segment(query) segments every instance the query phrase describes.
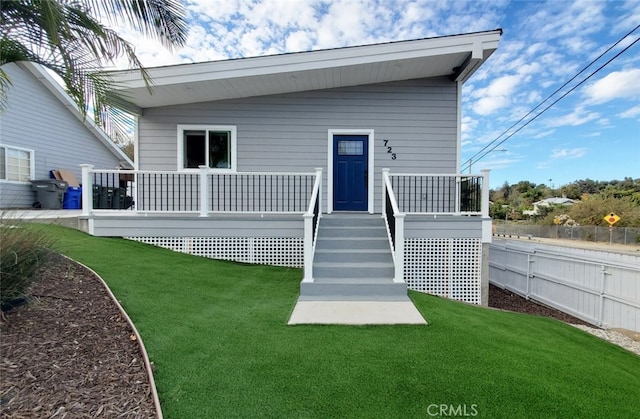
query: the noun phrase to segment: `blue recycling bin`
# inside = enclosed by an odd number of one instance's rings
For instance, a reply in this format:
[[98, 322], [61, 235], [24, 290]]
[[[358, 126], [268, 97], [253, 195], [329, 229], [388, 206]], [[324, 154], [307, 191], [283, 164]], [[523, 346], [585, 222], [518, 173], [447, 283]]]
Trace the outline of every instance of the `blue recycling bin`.
[[64, 209], [81, 209], [82, 205], [82, 186], [74, 187], [69, 186], [63, 198], [62, 207]]

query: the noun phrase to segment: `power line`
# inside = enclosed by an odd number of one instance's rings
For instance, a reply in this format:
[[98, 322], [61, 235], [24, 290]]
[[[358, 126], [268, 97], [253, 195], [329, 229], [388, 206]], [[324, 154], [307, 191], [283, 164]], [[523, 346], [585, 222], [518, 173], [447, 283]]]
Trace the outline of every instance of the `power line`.
[[[468, 167], [467, 163], [476, 162], [480, 160], [501, 145], [520, 131], [565, 97], [579, 87], [623, 53], [640, 41], [640, 38], [638, 38], [590, 74], [584, 79], [570, 89], [524, 124], [501, 141], [494, 145], [492, 148], [481, 154], [488, 146], [486, 146], [479, 152], [466, 162], [465, 161], [465, 166], [461, 171], [465, 171]], [[492, 145], [498, 139], [512, 128], [512, 126], [488, 145]], [[547, 101], [550, 98], [546, 98], [541, 104]], [[640, 26], [639, 24], [634, 30], [638, 29]], [[479, 154], [481, 157], [476, 158]], [[534, 111], [530, 111], [528, 115]], [[534, 110], [538, 108], [539, 104]]]
[[530, 123], [565, 96], [583, 83], [636, 43], [639, 39], [636, 40], [607, 62], [555, 101], [548, 107], [535, 116], [525, 124], [502, 141], [483, 154], [483, 152], [489, 148], [503, 136], [525, 119], [580, 75], [630, 35], [634, 33], [640, 26], [640, 24], [633, 29], [618, 40], [597, 57], [584, 67], [570, 79], [548, 96], [525, 115], [495, 138], [487, 144], [479, 151], [462, 164], [461, 171], [466, 170], [470, 164], [477, 162], [504, 142]]

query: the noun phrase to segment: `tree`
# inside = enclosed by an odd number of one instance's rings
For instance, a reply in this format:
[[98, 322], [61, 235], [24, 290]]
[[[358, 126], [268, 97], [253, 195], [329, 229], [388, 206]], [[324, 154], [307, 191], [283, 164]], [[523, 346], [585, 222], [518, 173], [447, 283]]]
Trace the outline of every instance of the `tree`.
[[620, 216], [621, 220], [616, 225], [616, 227], [631, 227], [640, 226], [640, 207], [629, 197], [618, 198], [614, 197], [608, 197], [601, 194], [595, 195], [584, 195], [582, 200], [569, 208], [569, 215], [582, 225], [599, 225], [604, 226], [608, 225], [603, 219], [606, 214], [613, 212]]
[[[186, 42], [187, 26], [182, 5], [178, 0], [0, 0], [0, 65], [22, 61], [31, 61], [49, 68], [61, 78], [69, 94], [84, 114], [92, 110], [96, 122], [104, 126], [109, 118], [109, 111], [120, 100], [112, 94], [113, 81], [107, 72], [102, 69], [124, 55], [131, 68], [139, 68], [149, 87], [149, 77], [135, 54], [133, 47], [113, 30], [101, 23], [99, 17], [105, 17], [110, 24], [126, 24], [138, 32], [156, 39], [169, 48], [181, 46]], [[11, 84], [7, 74], [0, 69], [0, 109], [6, 104], [6, 93]], [[116, 113], [116, 119], [123, 113]]]

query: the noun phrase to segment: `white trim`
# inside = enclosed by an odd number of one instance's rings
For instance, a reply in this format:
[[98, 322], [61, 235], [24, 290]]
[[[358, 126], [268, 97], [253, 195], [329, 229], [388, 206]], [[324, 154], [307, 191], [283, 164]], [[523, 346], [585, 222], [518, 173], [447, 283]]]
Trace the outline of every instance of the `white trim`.
[[336, 135], [366, 135], [368, 138], [368, 189], [367, 193], [368, 205], [367, 211], [371, 214], [374, 213], [374, 157], [374, 129], [329, 129], [328, 132], [327, 187], [327, 213], [331, 214], [333, 211], [333, 137]]
[[5, 173], [0, 174], [0, 176], [6, 176], [7, 164], [7, 154], [6, 150], [10, 149], [29, 153], [29, 180], [25, 181], [6, 179], [0, 178], [0, 182], [4, 183], [13, 184], [28, 184], [35, 179], [35, 150], [22, 147], [9, 145], [5, 143], [0, 143], [0, 147], [5, 148], [5, 160], [4, 164], [5, 168]]
[[230, 168], [208, 168], [208, 171], [212, 173], [233, 173], [237, 172], [237, 127], [234, 125], [201, 125], [179, 124], [177, 127], [177, 172], [188, 172], [199, 173], [201, 169], [197, 168], [183, 168], [184, 142], [183, 134], [185, 130], [225, 131], [231, 132], [231, 145]]
[[457, 120], [456, 131], [456, 173], [460, 173], [461, 163], [461, 154], [462, 150], [461, 145], [461, 141], [462, 133], [461, 135], [462, 113], [462, 99], [461, 101], [462, 93], [462, 82], [458, 81], [456, 90], [457, 94], [456, 103], [456, 116]]
[[134, 145], [134, 170], [140, 170], [140, 164], [139, 141], [139, 116], [135, 115], [134, 116], [134, 139], [133, 137]]

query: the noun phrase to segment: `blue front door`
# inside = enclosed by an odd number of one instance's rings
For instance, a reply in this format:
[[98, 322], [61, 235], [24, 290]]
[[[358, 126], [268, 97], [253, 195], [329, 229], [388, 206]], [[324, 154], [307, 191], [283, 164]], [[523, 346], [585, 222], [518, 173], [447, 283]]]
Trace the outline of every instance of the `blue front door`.
[[364, 135], [335, 135], [333, 138], [333, 150], [334, 160], [333, 175], [333, 187], [334, 195], [333, 204], [334, 210], [341, 211], [364, 211], [368, 210], [368, 136]]

